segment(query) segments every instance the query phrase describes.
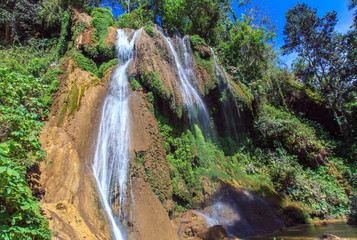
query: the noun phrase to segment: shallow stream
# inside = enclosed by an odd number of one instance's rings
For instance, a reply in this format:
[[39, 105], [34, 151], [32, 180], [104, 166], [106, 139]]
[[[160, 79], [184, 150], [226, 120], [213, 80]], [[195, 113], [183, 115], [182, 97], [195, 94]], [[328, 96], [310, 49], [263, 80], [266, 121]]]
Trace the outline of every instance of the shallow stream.
[[285, 231], [272, 234], [245, 238], [245, 240], [268, 240], [276, 238], [276, 240], [313, 240], [316, 238], [320, 237], [325, 233], [332, 234], [339, 237], [343, 239], [357, 240], [357, 226], [348, 225], [346, 222], [342, 221], [340, 222], [336, 222], [324, 224], [306, 224], [291, 228], [290, 228]]

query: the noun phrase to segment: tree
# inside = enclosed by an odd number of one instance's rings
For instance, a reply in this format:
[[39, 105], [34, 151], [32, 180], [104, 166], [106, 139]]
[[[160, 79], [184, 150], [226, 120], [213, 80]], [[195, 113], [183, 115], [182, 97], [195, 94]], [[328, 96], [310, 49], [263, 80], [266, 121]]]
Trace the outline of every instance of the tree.
[[252, 19], [245, 16], [244, 15], [242, 21], [236, 21], [230, 29], [228, 38], [225, 42], [220, 44], [220, 51], [224, 58], [225, 64], [229, 66], [230, 73], [234, 76], [238, 76], [239, 79], [248, 84], [262, 78], [263, 75], [268, 66], [268, 63], [272, 61], [274, 57], [273, 48], [267, 43], [275, 37], [275, 33], [268, 31], [264, 28], [252, 25]]
[[[351, 93], [355, 90], [356, 72], [357, 72], [356, 65], [350, 54], [354, 51], [355, 45], [351, 43], [352, 34], [350, 33], [343, 35], [339, 33], [335, 32], [334, 28], [337, 22], [336, 12], [329, 12], [321, 18], [317, 16], [317, 11], [306, 4], [298, 4], [287, 12], [286, 17], [287, 21], [284, 27], [285, 44], [282, 48], [284, 54], [288, 54], [294, 52], [298, 53], [300, 60], [300, 66], [303, 65], [304, 72], [299, 72], [301, 77], [310, 81], [310, 85], [318, 89], [320, 94], [326, 101], [333, 111], [335, 119], [340, 129], [346, 140], [350, 139], [346, 114], [344, 108], [344, 104], [349, 101]], [[310, 76], [313, 72], [313, 77]]]
[[10, 43], [11, 39], [13, 43], [13, 41], [25, 39], [31, 32], [35, 23], [37, 15], [40, 9], [39, 0], [6, 0], [0, 2], [0, 30], [5, 37], [5, 42]]

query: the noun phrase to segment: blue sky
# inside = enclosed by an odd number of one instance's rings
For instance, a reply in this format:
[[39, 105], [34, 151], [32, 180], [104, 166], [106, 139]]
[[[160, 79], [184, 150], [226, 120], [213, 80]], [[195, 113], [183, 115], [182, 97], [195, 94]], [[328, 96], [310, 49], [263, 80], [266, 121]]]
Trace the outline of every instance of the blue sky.
[[[275, 48], [280, 48], [284, 44], [282, 31], [285, 23], [285, 13], [291, 8], [295, 6], [298, 2], [302, 3], [306, 3], [310, 6], [317, 9], [318, 16], [322, 16], [326, 13], [332, 11], [336, 11], [337, 13], [338, 22], [336, 28], [336, 30], [343, 33], [347, 32], [352, 24], [352, 19], [353, 11], [348, 10], [348, 0], [312, 0], [308, 1], [304, 0], [253, 0], [253, 4], [260, 4], [269, 11], [268, 15], [272, 16], [272, 20], [276, 22], [277, 29], [276, 34], [277, 32], [276, 43], [273, 44], [277, 47]], [[292, 55], [282, 57], [282, 61], [290, 66], [292, 60], [296, 58], [296, 54], [290, 54]], [[237, 10], [237, 7], [232, 10]]]

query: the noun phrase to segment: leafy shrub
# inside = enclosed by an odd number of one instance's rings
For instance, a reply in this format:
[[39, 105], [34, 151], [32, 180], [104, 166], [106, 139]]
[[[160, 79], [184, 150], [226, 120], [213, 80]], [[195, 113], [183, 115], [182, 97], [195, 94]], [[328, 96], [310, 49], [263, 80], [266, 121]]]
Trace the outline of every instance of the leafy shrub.
[[57, 67], [53, 69], [49, 69], [43, 77], [43, 79], [44, 83], [49, 84], [53, 83], [57, 78], [58, 76], [59, 75], [63, 73], [63, 71], [58, 68], [60, 67]]
[[158, 77], [156, 73], [152, 71], [140, 71], [140, 78], [141, 82], [155, 93], [162, 97], [164, 99], [169, 99], [170, 95], [164, 88], [162, 80]]
[[118, 64], [118, 59], [113, 59], [105, 63], [101, 64], [101, 66], [99, 68], [98, 73], [98, 77], [101, 78], [102, 78], [106, 70]]
[[78, 52], [77, 51], [74, 55], [75, 58], [79, 67], [80, 68], [84, 70], [92, 73], [96, 75], [98, 75], [98, 70], [97, 66], [93, 60], [84, 56], [84, 55]]
[[29, 187], [25, 180], [26, 168], [45, 158], [45, 153], [41, 148], [41, 144], [38, 138], [41, 129], [43, 125], [42, 121], [49, 112], [48, 108], [51, 103], [51, 92], [56, 90], [58, 83], [55, 79], [58, 74], [49, 73], [44, 76], [47, 69], [53, 56], [53, 52], [32, 44], [25, 47], [15, 47], [0, 51], [0, 100], [0, 212], [0, 239], [51, 239], [51, 233], [48, 227], [47, 219], [41, 215], [41, 211], [38, 204], [33, 196]]
[[[137, 81], [135, 77], [130, 77], [129, 79], [131, 88], [135, 91], [137, 91], [141, 89], [142, 89], [142, 88], [141, 84]], [[152, 97], [153, 97], [153, 96], [152, 92], [150, 92]]]
[[1, 228], [0, 235], [1, 239], [51, 239], [51, 232], [48, 227], [48, 220], [41, 215], [40, 205], [32, 195], [31, 191], [24, 178], [26, 170], [25, 166], [18, 165], [7, 158], [10, 156], [10, 147], [5, 143], [0, 143], [0, 217], [0, 224]]
[[58, 43], [56, 52], [58, 56], [60, 56], [64, 55], [67, 50], [68, 46], [67, 37], [69, 33], [70, 19], [70, 15], [68, 11], [67, 10], [61, 18], [61, 29], [60, 36], [58, 40]]
[[325, 142], [317, 138], [314, 129], [308, 125], [302, 122], [295, 116], [287, 112], [268, 105], [264, 105], [258, 119], [255, 124], [255, 128], [259, 130], [264, 137], [264, 141], [269, 143], [269, 141], [275, 143], [277, 148], [281, 146], [291, 154], [297, 155], [302, 163], [312, 167], [316, 167], [320, 164], [327, 164], [328, 162], [326, 145]]
[[193, 35], [192, 37], [191, 35], [191, 42], [193, 47], [196, 47], [200, 45], [206, 45], [205, 41], [201, 37], [197, 35]]
[[95, 61], [99, 65], [103, 63], [111, 60], [115, 58], [117, 58], [117, 50], [115, 46], [114, 45], [111, 47], [107, 47], [103, 45], [98, 44], [96, 45], [86, 45], [83, 50], [86, 54], [88, 56]]
[[91, 16], [93, 17], [92, 22], [93, 26], [96, 28], [95, 35], [97, 36], [99, 43], [99, 45], [104, 46], [105, 39], [108, 33], [108, 28], [109, 26], [113, 26], [114, 22], [114, 19], [112, 14], [108, 9], [102, 8], [93, 8], [91, 11]]
[[32, 76], [26, 76], [19, 73], [13, 72], [6, 68], [0, 68], [0, 114], [2, 117], [0, 120], [1, 126], [6, 126], [2, 131], [2, 139], [5, 140], [12, 139], [18, 143], [13, 145], [16, 150], [13, 157], [20, 159], [34, 158], [35, 159], [42, 159], [41, 145], [37, 137], [43, 124], [40, 120], [46, 115], [49, 102], [46, 97], [48, 88], [41, 80]]
[[154, 33], [153, 26], [153, 22], [151, 21], [149, 21], [145, 27], [144, 29], [147, 34], [152, 37]]
[[26, 169], [25, 167], [13, 163], [8, 157], [10, 154], [10, 147], [5, 143], [1, 143], [0, 146], [0, 203], [0, 224], [1, 228], [0, 237], [3, 239], [51, 239], [51, 232], [48, 228], [48, 222], [46, 218], [41, 215], [40, 205], [32, 195], [31, 191], [26, 182], [24, 176]]
[[146, 25], [146, 23], [153, 20], [154, 16], [153, 11], [139, 8], [137, 9], [136, 9], [130, 13], [125, 13], [119, 16], [117, 20], [119, 29], [120, 28], [125, 28], [138, 29]]

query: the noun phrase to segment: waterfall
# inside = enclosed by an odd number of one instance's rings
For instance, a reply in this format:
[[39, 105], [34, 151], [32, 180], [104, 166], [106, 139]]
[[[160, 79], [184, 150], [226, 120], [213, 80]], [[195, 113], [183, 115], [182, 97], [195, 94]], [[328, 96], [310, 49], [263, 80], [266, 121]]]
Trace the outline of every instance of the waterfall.
[[187, 47], [187, 37], [177, 39], [178, 37], [176, 36], [179, 51], [183, 53], [183, 61], [180, 60], [179, 56], [176, 51], [170, 38], [166, 36], [160, 28], [159, 30], [168, 44], [170, 51], [174, 59], [178, 75], [179, 82], [178, 84], [182, 93], [184, 109], [187, 110], [189, 120], [191, 125], [196, 124], [198, 125], [205, 137], [215, 138], [215, 133], [213, 125], [211, 122], [209, 114], [207, 108], [199, 94], [193, 85], [195, 82], [195, 76], [193, 68], [193, 60], [191, 54], [190, 47]]
[[[116, 68], [111, 81], [107, 95], [104, 102], [95, 151], [94, 158], [93, 170], [104, 209], [111, 224], [115, 239], [120, 240], [127, 238], [124, 228], [121, 223], [125, 215], [125, 206], [129, 165], [129, 154], [128, 150], [129, 136], [129, 118], [128, 89], [127, 68], [133, 57], [135, 39], [140, 34], [141, 30], [136, 31], [130, 42], [122, 29], [117, 31], [117, 43], [118, 57], [120, 66]], [[114, 207], [119, 208], [114, 211]]]
[[227, 74], [225, 70], [220, 68], [218, 61], [212, 48], [210, 48], [211, 50], [212, 55], [214, 59], [215, 65], [216, 76], [218, 80], [218, 88], [221, 95], [221, 108], [223, 111], [224, 121], [225, 119], [226, 131], [227, 135], [229, 136], [237, 142], [239, 142], [238, 132], [237, 125], [237, 120], [234, 116], [234, 109], [229, 99], [227, 99], [228, 95], [232, 90], [231, 81]]

